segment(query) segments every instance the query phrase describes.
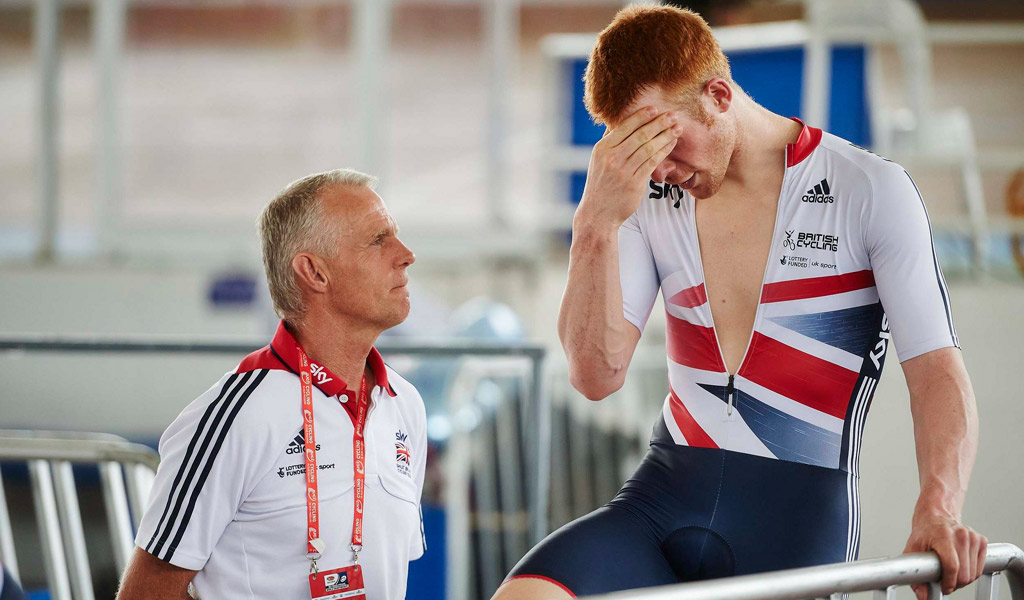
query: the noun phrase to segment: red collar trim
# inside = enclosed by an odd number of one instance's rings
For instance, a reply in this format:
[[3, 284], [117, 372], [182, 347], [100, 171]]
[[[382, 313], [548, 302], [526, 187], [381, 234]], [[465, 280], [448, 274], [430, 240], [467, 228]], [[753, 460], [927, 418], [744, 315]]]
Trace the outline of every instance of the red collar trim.
[[[298, 362], [297, 342], [281, 321], [273, 338], [268, 346], [247, 356], [239, 365], [238, 372], [244, 372], [261, 368], [288, 370], [294, 373], [298, 372]], [[355, 395], [359, 390], [351, 390], [344, 381], [310, 356], [310, 369], [314, 385], [329, 397], [345, 392]], [[384, 388], [393, 398], [396, 394], [387, 379], [387, 369], [382, 357], [375, 347], [371, 347], [367, 362], [373, 371], [377, 386]]]
[[819, 144], [822, 137], [822, 130], [806, 125], [800, 118], [791, 117], [792, 120], [801, 124], [802, 128], [796, 141], [786, 146], [787, 159], [786, 164], [787, 168], [797, 165], [809, 156]]

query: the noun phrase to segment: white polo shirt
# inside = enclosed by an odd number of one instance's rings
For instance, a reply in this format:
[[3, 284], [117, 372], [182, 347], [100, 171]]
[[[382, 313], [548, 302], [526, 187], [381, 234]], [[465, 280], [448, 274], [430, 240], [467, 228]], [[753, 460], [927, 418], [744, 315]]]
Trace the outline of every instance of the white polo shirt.
[[[281, 323], [271, 344], [245, 358], [236, 369], [185, 408], [160, 438], [159, 450], [161, 459], [151, 497], [135, 540], [140, 548], [176, 566], [198, 571], [193, 583], [201, 599], [309, 599], [303, 438], [296, 342]], [[420, 507], [427, 449], [424, 404], [416, 389], [385, 364], [375, 348], [367, 359], [375, 375], [366, 427], [367, 460], [363, 547], [360, 557], [368, 600], [404, 599], [409, 561], [420, 557], [425, 549]], [[350, 546], [353, 516], [353, 418], [343, 395], [355, 399], [355, 390], [310, 357], [313, 379], [319, 477], [321, 538], [327, 543], [318, 566], [321, 572], [352, 564]]]

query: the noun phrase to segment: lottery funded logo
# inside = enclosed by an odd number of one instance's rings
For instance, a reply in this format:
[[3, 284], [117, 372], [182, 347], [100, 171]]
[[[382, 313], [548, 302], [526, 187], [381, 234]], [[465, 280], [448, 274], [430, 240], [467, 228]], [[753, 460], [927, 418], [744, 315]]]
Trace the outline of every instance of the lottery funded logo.
[[311, 383], [311, 374], [308, 372], [303, 372], [301, 373], [302, 383], [306, 385], [312, 384]]
[[318, 532], [318, 528], [311, 525], [308, 529], [308, 533], [309, 539], [317, 539], [319, 536]]
[[783, 255], [781, 259], [781, 264], [786, 267], [807, 268], [810, 266], [808, 258], [794, 255]]

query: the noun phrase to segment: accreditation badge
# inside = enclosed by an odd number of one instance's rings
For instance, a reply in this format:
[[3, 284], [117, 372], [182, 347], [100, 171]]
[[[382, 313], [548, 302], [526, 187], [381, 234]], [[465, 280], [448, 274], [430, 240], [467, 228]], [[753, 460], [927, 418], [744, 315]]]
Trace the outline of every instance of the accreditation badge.
[[353, 600], [366, 600], [362, 573], [360, 565], [356, 564], [337, 569], [308, 575], [312, 600], [336, 600], [340, 599]]

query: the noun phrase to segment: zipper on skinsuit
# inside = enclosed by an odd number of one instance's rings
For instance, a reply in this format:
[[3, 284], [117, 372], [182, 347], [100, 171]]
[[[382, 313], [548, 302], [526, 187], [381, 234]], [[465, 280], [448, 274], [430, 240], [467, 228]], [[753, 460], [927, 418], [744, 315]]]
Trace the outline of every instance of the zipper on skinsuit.
[[734, 408], [734, 396], [735, 392], [734, 381], [734, 375], [730, 373], [728, 380], [728, 384], [726, 388], [727, 400], [727, 415], [732, 416]]

